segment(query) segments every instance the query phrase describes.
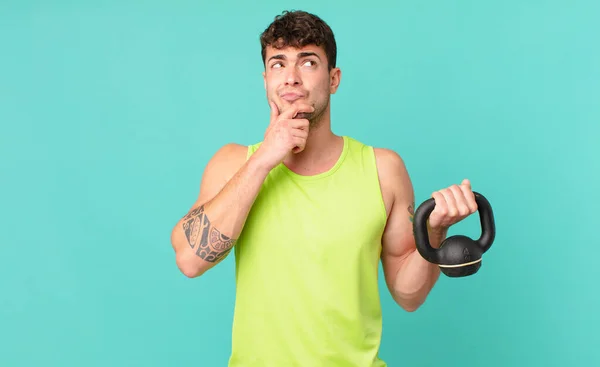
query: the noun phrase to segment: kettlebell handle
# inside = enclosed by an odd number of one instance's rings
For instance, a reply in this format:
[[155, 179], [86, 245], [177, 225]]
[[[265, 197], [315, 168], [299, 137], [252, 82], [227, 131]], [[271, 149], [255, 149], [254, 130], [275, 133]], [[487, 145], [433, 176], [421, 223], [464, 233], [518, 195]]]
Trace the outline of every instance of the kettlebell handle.
[[[420, 253], [427, 261], [438, 264], [442, 262], [439, 256], [439, 252], [431, 246], [429, 239], [427, 227], [427, 220], [435, 207], [435, 199], [431, 198], [421, 204], [417, 209], [414, 216], [413, 229], [416, 243]], [[484, 196], [477, 192], [473, 192], [478, 208], [482, 232], [480, 237], [475, 241], [484, 253], [490, 248], [495, 238], [495, 222], [491, 206], [489, 202]]]

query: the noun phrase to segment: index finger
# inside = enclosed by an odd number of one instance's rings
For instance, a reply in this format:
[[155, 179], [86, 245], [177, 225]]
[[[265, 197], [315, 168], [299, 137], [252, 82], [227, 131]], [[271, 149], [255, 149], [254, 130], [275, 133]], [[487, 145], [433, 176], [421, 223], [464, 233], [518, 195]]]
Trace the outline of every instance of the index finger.
[[281, 114], [282, 117], [287, 118], [295, 118], [297, 114], [302, 112], [306, 113], [310, 113], [314, 112], [314, 107], [308, 104], [297, 104], [299, 105], [294, 104], [291, 108]]

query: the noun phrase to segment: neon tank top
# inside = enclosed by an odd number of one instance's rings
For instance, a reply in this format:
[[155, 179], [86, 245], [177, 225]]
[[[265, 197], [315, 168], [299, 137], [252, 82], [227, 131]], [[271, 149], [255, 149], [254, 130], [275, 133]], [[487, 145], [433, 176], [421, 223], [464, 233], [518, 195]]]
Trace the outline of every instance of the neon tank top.
[[[386, 213], [380, 189], [373, 148], [345, 136], [343, 150], [337, 162], [329, 171], [313, 176], [303, 176], [295, 173], [282, 164], [274, 168], [265, 180], [234, 248], [236, 271], [236, 296], [232, 335], [232, 350], [229, 360], [229, 367], [322, 367], [354, 366], [359, 367], [382, 367], [386, 365], [378, 356], [382, 330], [382, 319], [378, 286], [378, 267], [381, 250], [381, 240], [386, 221]], [[259, 143], [248, 147], [248, 158], [259, 147]]]

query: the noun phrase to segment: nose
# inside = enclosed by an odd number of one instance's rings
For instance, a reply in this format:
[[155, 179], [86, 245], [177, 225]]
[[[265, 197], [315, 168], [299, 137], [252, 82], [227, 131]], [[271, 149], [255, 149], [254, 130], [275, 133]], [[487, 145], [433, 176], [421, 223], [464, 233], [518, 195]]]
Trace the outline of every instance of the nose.
[[286, 85], [300, 85], [301, 83], [301, 79], [299, 74], [297, 68], [293, 67], [289, 67], [286, 71], [285, 80]]

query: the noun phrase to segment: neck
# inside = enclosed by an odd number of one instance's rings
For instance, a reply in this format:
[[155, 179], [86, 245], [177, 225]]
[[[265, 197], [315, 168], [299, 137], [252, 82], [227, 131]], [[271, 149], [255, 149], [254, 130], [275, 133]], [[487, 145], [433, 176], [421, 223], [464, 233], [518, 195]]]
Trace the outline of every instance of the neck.
[[333, 167], [339, 158], [343, 148], [343, 139], [332, 132], [328, 113], [325, 113], [319, 121], [311, 125], [305, 147], [303, 151], [295, 154], [289, 154], [283, 162], [289, 169], [299, 174], [306, 175], [315, 175], [326, 171]]

